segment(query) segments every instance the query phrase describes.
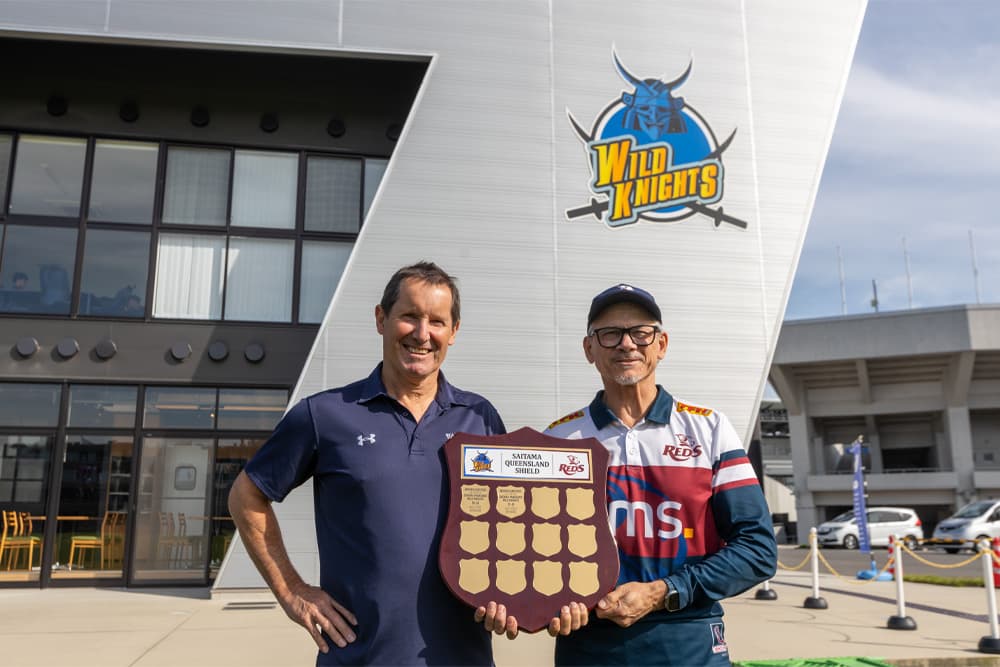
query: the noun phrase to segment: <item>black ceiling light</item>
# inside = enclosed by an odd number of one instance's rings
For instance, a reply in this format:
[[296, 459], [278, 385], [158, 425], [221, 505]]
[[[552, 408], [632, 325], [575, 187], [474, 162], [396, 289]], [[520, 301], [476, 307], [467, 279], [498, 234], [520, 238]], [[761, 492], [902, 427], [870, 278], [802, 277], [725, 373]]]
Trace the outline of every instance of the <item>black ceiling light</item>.
[[130, 100], [121, 102], [119, 109], [119, 116], [122, 121], [129, 123], [135, 122], [139, 117], [139, 109], [137, 103]]
[[271, 133], [277, 130], [279, 126], [279, 122], [277, 114], [273, 113], [264, 113], [260, 119], [260, 129], [267, 133]]
[[66, 97], [54, 93], [47, 101], [47, 112], [51, 115], [57, 117], [65, 115], [68, 110], [69, 103]]
[[98, 342], [94, 349], [96, 356], [101, 360], [105, 360], [105, 361], [114, 357], [118, 350], [117, 345], [111, 338], [105, 338]]
[[255, 364], [261, 362], [264, 358], [266, 353], [263, 345], [256, 343], [251, 343], [244, 348], [244, 355], [247, 361]]
[[389, 140], [393, 141], [397, 141], [401, 133], [402, 127], [399, 123], [393, 123], [387, 127], [386, 136]]
[[191, 124], [196, 127], [204, 127], [208, 125], [210, 121], [210, 115], [209, 110], [205, 107], [200, 105], [195, 107], [191, 110], [190, 119]]
[[327, 132], [331, 137], [338, 138], [342, 136], [346, 133], [346, 126], [343, 120], [335, 117], [330, 119], [327, 126]]
[[40, 348], [39, 344], [36, 338], [29, 336], [18, 339], [15, 346], [17, 352], [21, 357], [26, 358], [33, 356]]
[[217, 362], [225, 360], [229, 354], [229, 349], [227, 344], [222, 341], [213, 341], [208, 348], [208, 354], [210, 359]]

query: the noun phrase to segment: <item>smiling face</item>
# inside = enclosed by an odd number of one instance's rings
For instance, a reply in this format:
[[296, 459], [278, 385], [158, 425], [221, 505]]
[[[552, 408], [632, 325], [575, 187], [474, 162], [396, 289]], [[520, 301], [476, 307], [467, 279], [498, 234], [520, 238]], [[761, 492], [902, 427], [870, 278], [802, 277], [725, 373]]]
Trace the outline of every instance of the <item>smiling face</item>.
[[435, 377], [446, 356], [448, 347], [454, 343], [460, 323], [451, 321], [452, 295], [447, 285], [434, 285], [418, 279], [405, 279], [400, 286], [399, 297], [387, 314], [379, 304], [375, 310], [377, 330], [383, 338], [383, 380], [387, 387], [400, 383], [411, 385]]
[[[606, 387], [611, 383], [622, 386], [633, 386], [647, 383], [655, 385], [655, 370], [660, 360], [664, 358], [667, 347], [667, 333], [658, 331], [651, 344], [641, 347], [636, 345], [628, 334], [624, 335], [618, 345], [612, 348], [601, 347], [595, 336], [586, 336], [582, 342], [587, 360], [595, 365]], [[632, 303], [624, 302], [609, 306], [590, 324], [589, 331], [606, 327], [629, 328], [640, 325], [657, 325], [656, 320], [641, 307]]]

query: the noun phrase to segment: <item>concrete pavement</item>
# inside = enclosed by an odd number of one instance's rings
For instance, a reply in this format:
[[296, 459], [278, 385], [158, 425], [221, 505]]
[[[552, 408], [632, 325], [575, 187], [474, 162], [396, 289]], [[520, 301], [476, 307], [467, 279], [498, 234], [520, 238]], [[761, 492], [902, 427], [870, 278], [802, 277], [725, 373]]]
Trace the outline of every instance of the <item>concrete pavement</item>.
[[[0, 590], [0, 665], [7, 667], [61, 666], [142, 667], [240, 667], [314, 664], [315, 649], [305, 632], [287, 620], [268, 593], [260, 592], [221, 595], [211, 599], [205, 589], [73, 589]], [[733, 661], [851, 656], [880, 658], [904, 667], [960, 665], [1000, 665], [1000, 657], [977, 652], [978, 640], [991, 632], [986, 617], [986, 592], [980, 588], [956, 588], [906, 583], [907, 614], [917, 622], [916, 631], [887, 630], [887, 618], [896, 614], [895, 589], [893, 582], [860, 583], [821, 574], [821, 594], [828, 602], [827, 610], [807, 610], [801, 605], [811, 591], [808, 573], [781, 571], [771, 585], [779, 596], [777, 601], [755, 601], [752, 591], [726, 602], [727, 637]], [[495, 641], [497, 666], [551, 665], [552, 641], [545, 633]]]

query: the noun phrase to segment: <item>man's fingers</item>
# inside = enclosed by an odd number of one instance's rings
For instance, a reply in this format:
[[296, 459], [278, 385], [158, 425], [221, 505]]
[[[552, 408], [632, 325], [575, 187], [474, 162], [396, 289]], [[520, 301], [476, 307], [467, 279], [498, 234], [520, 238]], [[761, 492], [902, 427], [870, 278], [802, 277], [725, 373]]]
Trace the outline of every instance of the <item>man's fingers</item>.
[[483, 622], [485, 618], [487, 612], [486, 607], [481, 606], [476, 609], [474, 613], [474, 619], [477, 624]]
[[304, 625], [318, 647], [319, 651], [324, 654], [329, 652], [329, 647], [323, 638], [320, 630], [318, 626], [311, 622], [308, 622]]
[[317, 609], [319, 617], [318, 621], [324, 632], [341, 648], [356, 640], [356, 635], [352, 627], [357, 622], [353, 614], [339, 603], [330, 598], [328, 606], [325, 610], [321, 607]]
[[508, 616], [506, 624], [506, 634], [508, 639], [513, 639], [517, 636], [518, 632], [518, 626], [516, 618], [513, 616]]
[[348, 609], [334, 599], [330, 598], [333, 608], [345, 619], [352, 625], [357, 626], [357, 621], [356, 616]]
[[584, 604], [576, 602], [571, 602], [570, 606], [571, 626], [573, 631], [579, 630], [582, 626], [586, 624], [589, 619], [588, 612]]
[[502, 604], [496, 604], [496, 611], [493, 624], [493, 631], [498, 635], [502, 634], [506, 631], [507, 615], [506, 607]]

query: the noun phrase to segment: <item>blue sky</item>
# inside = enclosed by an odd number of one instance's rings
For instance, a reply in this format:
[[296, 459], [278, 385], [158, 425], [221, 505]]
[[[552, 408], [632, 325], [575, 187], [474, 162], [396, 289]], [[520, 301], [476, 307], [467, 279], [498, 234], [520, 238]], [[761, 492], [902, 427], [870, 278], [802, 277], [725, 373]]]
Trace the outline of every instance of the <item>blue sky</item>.
[[872, 279], [877, 280], [880, 311], [907, 309], [909, 304], [903, 246], [905, 236], [909, 257], [913, 308], [977, 302], [968, 232], [973, 230], [981, 303], [1000, 303], [1000, 209], [993, 200], [1000, 187], [1000, 2], [989, 0], [870, 0], [786, 313], [786, 319], [835, 316], [842, 312], [836, 247], [843, 257], [847, 314], [871, 313]]

